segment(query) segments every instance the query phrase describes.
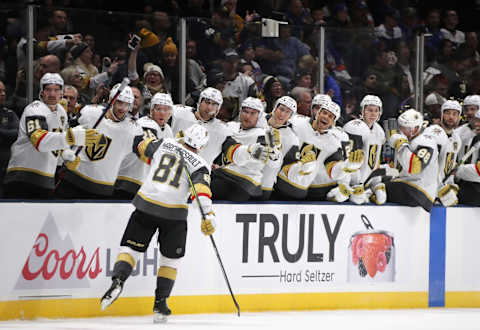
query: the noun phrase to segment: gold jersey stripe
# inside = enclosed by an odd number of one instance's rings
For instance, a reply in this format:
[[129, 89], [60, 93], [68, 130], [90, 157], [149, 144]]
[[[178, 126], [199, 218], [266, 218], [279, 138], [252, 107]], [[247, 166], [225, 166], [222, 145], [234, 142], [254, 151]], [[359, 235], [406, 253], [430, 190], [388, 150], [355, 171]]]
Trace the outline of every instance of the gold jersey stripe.
[[158, 270], [157, 275], [158, 277], [162, 277], [175, 281], [176, 279], [177, 274], [177, 270], [174, 268], [173, 268], [166, 266], [160, 266]]
[[123, 261], [128, 263], [133, 268], [135, 268], [136, 261], [135, 260], [129, 253], [120, 253], [117, 257], [116, 262]]
[[86, 180], [97, 184], [109, 186], [113, 186], [114, 184], [114, 182], [108, 182], [94, 179], [87, 176], [81, 173], [77, 170], [69, 170], [73, 173], [74, 173], [80, 177]]
[[285, 177], [288, 177], [288, 175], [290, 168], [294, 165], [296, 164], [294, 163], [290, 163], [292, 164], [286, 165], [282, 168], [282, 172], [284, 173]]
[[331, 183], [321, 184], [313, 184], [308, 187], [310, 188], [323, 188], [336, 185], [336, 182], [329, 182]]
[[179, 208], [188, 209], [188, 206], [183, 204], [168, 204], [157, 201], [150, 198], [146, 196], [142, 193], [140, 191], [136, 193], [143, 199], [148, 202], [162, 207], [169, 208]]
[[39, 175], [48, 177], [53, 178], [54, 176], [54, 174], [47, 173], [36, 169], [33, 169], [21, 167], [13, 167], [7, 169], [7, 173], [10, 172], [16, 171], [20, 171], [31, 172]]
[[[211, 199], [212, 193], [210, 189], [207, 185], [201, 183], [197, 183], [193, 185], [197, 193], [197, 195], [201, 195], [201, 194], [209, 196]], [[192, 196], [194, 196], [193, 190], [192, 192]]]
[[325, 166], [326, 171], [328, 176], [331, 178], [331, 172], [333, 168], [337, 163], [337, 161], [332, 161], [328, 163]]
[[309, 188], [308, 187], [302, 186], [289, 180], [288, 178], [284, 176], [278, 175], [278, 178], [284, 181], [288, 184], [294, 187], [303, 191], [305, 191]]
[[38, 146], [43, 138], [44, 138], [47, 133], [48, 135], [48, 131], [46, 130], [36, 129], [30, 136], [30, 140], [33, 146], [38, 150]]
[[226, 154], [226, 158], [228, 162], [233, 162], [233, 155], [237, 148], [240, 147], [240, 144], [236, 144], [229, 147], [227, 152]]
[[417, 185], [411, 182], [403, 180], [397, 180], [395, 179], [391, 181], [404, 183], [416, 189], [425, 195], [425, 197], [433, 203], [434, 201], [434, 199], [430, 197], [430, 196], [424, 189]]
[[128, 177], [124, 176], [119, 176], [118, 175], [117, 180], [128, 181], [136, 184], [141, 186], [142, 184], [142, 182], [138, 180]]
[[250, 182], [256, 186], [259, 186], [260, 184], [260, 182], [258, 182], [252, 179], [252, 178], [242, 174], [236, 172], [232, 170], [227, 168], [223, 168], [223, 170], [233, 175], [244, 179]]

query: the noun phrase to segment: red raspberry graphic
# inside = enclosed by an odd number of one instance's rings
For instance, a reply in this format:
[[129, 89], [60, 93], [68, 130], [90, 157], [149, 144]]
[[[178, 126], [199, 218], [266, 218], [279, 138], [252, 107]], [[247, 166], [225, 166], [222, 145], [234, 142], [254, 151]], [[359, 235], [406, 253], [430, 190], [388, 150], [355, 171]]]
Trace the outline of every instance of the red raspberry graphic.
[[383, 272], [385, 271], [387, 263], [387, 260], [384, 252], [379, 252], [377, 255], [377, 264], [376, 266], [378, 271]]

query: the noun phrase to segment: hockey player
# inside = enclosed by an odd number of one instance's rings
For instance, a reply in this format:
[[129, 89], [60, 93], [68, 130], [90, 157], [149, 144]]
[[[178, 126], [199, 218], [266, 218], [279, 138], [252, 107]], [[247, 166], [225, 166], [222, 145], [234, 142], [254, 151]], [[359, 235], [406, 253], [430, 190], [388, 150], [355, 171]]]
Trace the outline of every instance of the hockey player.
[[467, 95], [463, 101], [463, 108], [464, 120], [465, 124], [469, 124], [470, 120], [474, 118], [476, 113], [479, 111], [480, 107], [480, 95]]
[[[121, 92], [113, 104], [107, 111], [105, 115], [101, 120], [96, 129], [101, 134], [101, 138], [93, 145], [82, 149], [77, 157], [72, 149], [62, 153], [66, 167], [65, 176], [56, 189], [56, 194], [59, 198], [106, 199], [113, 197], [114, 185], [122, 160], [130, 153], [135, 144], [143, 139], [143, 130], [126, 114], [132, 109], [134, 98], [131, 88], [127, 85]], [[103, 107], [98, 105], [89, 105], [82, 108], [78, 122], [87, 127], [93, 127], [97, 121], [103, 114]], [[121, 85], [117, 84], [110, 92], [110, 101], [115, 96]]]
[[[371, 192], [365, 190], [364, 184], [366, 180], [372, 172], [380, 166], [381, 154], [382, 145], [385, 143], [385, 133], [381, 126], [377, 123], [382, 114], [382, 101], [378, 96], [372, 95], [366, 95], [362, 100], [360, 104], [361, 112], [361, 119], [354, 119], [348, 122], [344, 125], [343, 130], [349, 135], [350, 144], [354, 150], [361, 149], [364, 155], [364, 160], [360, 170], [352, 174], [350, 184], [354, 192], [350, 197], [350, 201], [356, 204], [362, 204], [368, 202]], [[378, 204], [382, 204], [386, 202], [385, 188], [384, 184], [380, 182], [370, 189], [375, 193], [374, 201]]]
[[475, 148], [471, 156], [466, 160], [465, 164], [460, 164], [456, 172], [455, 176], [458, 181], [459, 190], [458, 197], [460, 203], [469, 205], [480, 206], [480, 130], [480, 111], [477, 111], [474, 116], [470, 121], [469, 126], [472, 130], [472, 135], [466, 142], [466, 148], [461, 149], [468, 151], [472, 148]]
[[[149, 138], [173, 138], [173, 134], [169, 124], [167, 123], [171, 116], [173, 104], [170, 94], [156, 93], [151, 100], [150, 105], [150, 115], [144, 116], [137, 120], [137, 124], [143, 129], [144, 135], [144, 139]], [[120, 199], [131, 200], [136, 194], [149, 170], [149, 165], [141, 161], [133, 151], [126, 156], [122, 162], [115, 185], [115, 196]]]
[[5, 179], [6, 189], [6, 198], [48, 198], [54, 186], [54, 178], [59, 154], [61, 150], [68, 149], [73, 145], [90, 147], [99, 137], [95, 130], [82, 127], [67, 128], [67, 115], [64, 108], [59, 103], [62, 97], [64, 82], [59, 74], [51, 73], [45, 73], [40, 80], [40, 100], [34, 101], [25, 108], [20, 120], [18, 137], [11, 148], [12, 152]]
[[304, 134], [311, 134], [314, 130], [312, 127], [313, 121], [314, 123], [316, 117], [316, 113], [320, 110], [323, 104], [328, 101], [332, 101], [328, 94], [316, 94], [312, 100], [310, 115], [309, 117], [297, 114], [293, 116], [291, 120], [290, 120], [292, 124], [292, 128], [297, 136]]
[[[106, 291], [101, 300], [102, 311], [112, 304], [119, 296], [138, 259], [147, 249], [153, 235], [158, 229], [158, 242], [161, 255], [157, 275], [154, 306], [154, 323], [166, 322], [171, 312], [167, 304], [167, 299], [170, 295], [175, 282], [180, 261], [185, 254], [187, 231], [188, 198], [191, 191], [190, 179], [199, 195], [191, 198], [198, 198], [206, 218], [201, 221], [201, 231], [206, 235], [211, 235], [215, 230], [215, 215], [212, 209], [211, 194], [209, 185], [210, 179], [209, 167], [205, 160], [198, 155], [198, 151], [207, 144], [209, 138], [207, 130], [199, 124], [195, 124], [184, 131], [184, 136], [182, 140], [178, 141], [169, 138], [157, 140], [150, 138], [139, 144], [137, 152], [141, 158], [150, 161], [151, 167], [149, 173], [132, 203], [136, 208], [132, 214], [122, 237], [120, 250], [113, 270], [111, 287]], [[191, 177], [187, 177], [186, 169]]]
[[424, 123], [422, 114], [413, 109], [409, 109], [400, 115], [397, 120], [399, 128], [399, 133], [393, 133], [389, 139], [389, 143], [395, 150], [395, 156], [400, 166], [400, 176], [386, 183], [387, 201], [409, 206], [420, 206], [429, 213], [431, 209], [438, 189], [438, 173], [439, 169], [438, 158], [438, 150], [435, 138], [427, 134], [423, 130]]
[[[270, 129], [267, 129], [259, 122], [263, 112], [263, 105], [260, 100], [256, 98], [248, 97], [242, 104], [240, 112], [240, 122], [228, 122], [234, 132], [232, 136], [226, 139], [222, 146], [223, 157], [224, 165], [212, 172], [212, 191], [215, 199], [235, 201], [246, 201], [253, 198], [260, 198], [263, 196], [261, 184], [264, 169], [267, 165], [271, 171], [277, 171], [281, 165], [281, 144], [277, 134], [277, 138], [273, 137], [270, 142], [268, 136]], [[267, 190], [272, 186], [266, 186]], [[273, 186], [273, 181], [269, 183]]]
[[442, 204], [447, 207], [455, 205], [459, 202], [457, 196], [458, 186], [453, 181], [453, 176], [449, 176], [445, 181], [447, 175], [452, 171], [455, 165], [458, 153], [461, 146], [461, 140], [456, 131], [453, 130], [458, 126], [462, 112], [462, 107], [458, 101], [448, 100], [441, 105], [441, 118], [440, 125], [431, 125], [425, 129], [425, 133], [434, 137], [439, 148], [439, 158], [438, 191], [437, 196]]
[[197, 122], [208, 130], [210, 138], [208, 144], [200, 152], [200, 156], [205, 159], [211, 167], [213, 163], [222, 151], [222, 145], [228, 136], [232, 135], [232, 130], [223, 122], [216, 118], [223, 102], [222, 93], [218, 90], [211, 87], [207, 87], [200, 94], [196, 109], [179, 105], [175, 105], [172, 114], [172, 130], [175, 135]]
[[277, 168], [271, 168], [269, 162], [264, 169], [262, 180], [263, 199], [270, 199], [271, 188], [275, 182], [273, 199], [304, 199], [307, 194], [308, 185], [311, 181], [310, 176], [314, 176], [315, 162], [315, 158], [312, 153], [304, 153], [300, 160], [299, 151], [299, 142], [298, 138], [292, 130], [292, 126], [289, 120], [296, 115], [297, 109], [297, 105], [295, 100], [288, 96], [283, 96], [278, 99], [274, 105], [271, 114], [266, 115], [266, 120], [274, 139], [278, 139], [282, 147], [281, 152], [282, 153], [280, 161], [283, 168], [279, 168], [277, 163], [273, 163]]

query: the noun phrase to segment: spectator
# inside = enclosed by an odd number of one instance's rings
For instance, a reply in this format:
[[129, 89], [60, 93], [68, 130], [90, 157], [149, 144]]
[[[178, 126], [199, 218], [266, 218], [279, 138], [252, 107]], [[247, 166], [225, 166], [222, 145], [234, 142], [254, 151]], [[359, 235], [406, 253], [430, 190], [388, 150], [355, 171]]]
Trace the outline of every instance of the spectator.
[[223, 100], [222, 109], [228, 113], [231, 121], [238, 117], [239, 109], [242, 102], [249, 96], [256, 97], [258, 96], [258, 92], [255, 81], [251, 78], [243, 74], [240, 74], [237, 70], [240, 59], [237, 52], [232, 49], [227, 49], [224, 54], [224, 59], [222, 62], [222, 66], [225, 83], [223, 91], [222, 90]]
[[263, 79], [262, 86], [262, 93], [264, 98], [265, 106], [265, 112], [270, 113], [276, 100], [281, 97], [285, 95], [284, 88], [282, 84], [279, 79], [273, 76], [268, 76]]
[[433, 93], [428, 94], [424, 102], [424, 118], [431, 124], [440, 124], [441, 118], [441, 111], [440, 111], [442, 104], [447, 100], [436, 92], [431, 92]]
[[454, 44], [455, 48], [459, 46], [465, 42], [465, 36], [464, 32], [456, 29], [459, 23], [457, 12], [454, 10], [449, 9], [444, 12], [443, 21], [443, 28], [440, 30], [443, 36], [443, 38], [449, 40]]
[[350, 49], [349, 45], [352, 38], [351, 30], [352, 24], [350, 18], [348, 14], [348, 8], [345, 3], [339, 3], [334, 7], [333, 12], [333, 17], [328, 21], [327, 26], [330, 32], [330, 40], [333, 46], [335, 51], [344, 56], [346, 56]]
[[313, 83], [312, 74], [310, 71], [306, 70], [298, 70], [295, 76], [294, 87], [312, 88], [313, 87]]
[[78, 102], [77, 104], [78, 96], [78, 91], [74, 86], [70, 85], [65, 85], [64, 88], [63, 98], [66, 100], [66, 110], [69, 121], [70, 122], [77, 116], [80, 110], [81, 106]]
[[374, 74], [376, 77], [376, 83], [372, 94], [379, 96], [381, 98], [392, 88], [394, 80], [398, 73], [394, 66], [395, 63], [392, 57], [392, 53], [386, 50], [378, 49], [375, 56], [375, 63], [367, 68], [367, 74], [369, 75]]
[[413, 76], [415, 72], [412, 59], [410, 55], [411, 54], [410, 49], [407, 42], [402, 40], [398, 43], [396, 48], [395, 53], [397, 57], [396, 68], [397, 66], [397, 71], [402, 73], [407, 76], [408, 85], [410, 92], [408, 93], [413, 93], [415, 88]]
[[19, 121], [18, 117], [15, 112], [5, 107], [5, 102], [7, 98], [7, 94], [5, 84], [0, 80], [0, 198], [4, 197], [3, 196], [3, 180], [5, 176], [9, 161], [10, 157], [10, 149], [12, 144], [17, 138], [18, 133]]
[[374, 27], [374, 23], [373, 18], [369, 10], [369, 8], [366, 2], [362, 0], [363, 1], [356, 1], [353, 5], [351, 9], [351, 16], [352, 28], [363, 29], [367, 28], [372, 30]]
[[409, 44], [415, 41], [415, 34], [420, 27], [419, 23], [419, 19], [416, 8], [411, 7], [407, 7], [402, 10], [402, 14], [401, 19], [399, 26], [402, 31], [402, 39], [404, 40]]
[[398, 25], [398, 21], [400, 17], [397, 9], [392, 8], [386, 12], [384, 19], [383, 24], [381, 24], [375, 28], [375, 32], [378, 39], [386, 44], [387, 49], [391, 50], [395, 48], [395, 44], [402, 39], [403, 36], [402, 31]]
[[405, 74], [399, 74], [395, 79], [390, 91], [385, 94], [383, 98], [384, 110], [382, 116], [382, 120], [392, 118], [397, 118], [401, 111], [407, 108], [414, 108], [414, 96], [412, 91], [410, 90], [408, 78]]
[[441, 42], [443, 38], [443, 35], [441, 31], [440, 10], [436, 8], [428, 10], [426, 17], [425, 24], [425, 32], [431, 35], [427, 38], [425, 38], [426, 55], [430, 62], [437, 52], [438, 53], [441, 47]]
[[299, 39], [299, 40], [303, 40], [306, 27], [313, 23], [313, 20], [309, 8], [305, 8], [301, 0], [290, 0], [288, 3], [287, 9], [285, 13], [286, 18], [288, 23], [292, 25], [292, 35]]
[[312, 93], [311, 89], [303, 87], [294, 87], [290, 93], [291, 95], [295, 100], [297, 104], [297, 113], [304, 116], [309, 117], [312, 103]]

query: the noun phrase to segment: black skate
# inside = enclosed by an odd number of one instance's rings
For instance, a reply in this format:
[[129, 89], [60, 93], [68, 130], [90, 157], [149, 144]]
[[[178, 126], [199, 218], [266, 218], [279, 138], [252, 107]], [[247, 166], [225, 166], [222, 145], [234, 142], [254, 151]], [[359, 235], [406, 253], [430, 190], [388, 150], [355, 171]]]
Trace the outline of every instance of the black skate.
[[115, 279], [112, 279], [112, 284], [111, 286], [104, 295], [101, 300], [101, 310], [103, 311], [115, 301], [121, 293], [123, 288], [124, 282], [117, 278], [113, 278]]
[[154, 310], [154, 315], [153, 322], [156, 323], [166, 323], [167, 321], [167, 317], [171, 314], [171, 310], [168, 308], [167, 303], [167, 298], [163, 297], [162, 298], [156, 299], [154, 305], [153, 312]]

